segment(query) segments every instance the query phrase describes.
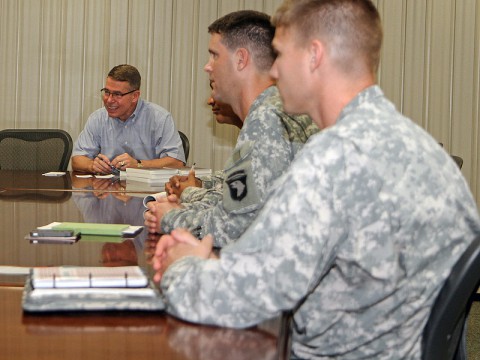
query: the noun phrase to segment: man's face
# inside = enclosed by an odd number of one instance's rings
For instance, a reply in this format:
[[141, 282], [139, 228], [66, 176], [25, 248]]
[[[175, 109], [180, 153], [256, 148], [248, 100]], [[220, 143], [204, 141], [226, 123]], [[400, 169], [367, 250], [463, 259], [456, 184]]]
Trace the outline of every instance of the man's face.
[[228, 97], [232, 89], [232, 78], [234, 74], [234, 70], [232, 56], [228, 50], [221, 42], [222, 35], [215, 33], [211, 35], [209, 46], [209, 60], [203, 69], [208, 73], [212, 88], [212, 96], [216, 101], [220, 101], [224, 103], [230, 103]]
[[[127, 120], [131, 115], [134, 111], [136, 107], [139, 95], [139, 91], [135, 91], [135, 92], [122, 96], [118, 99], [115, 98], [115, 96], [111, 95], [108, 96], [104, 95], [103, 98], [104, 105], [107, 111], [109, 116], [113, 118], [118, 118], [123, 121]], [[128, 82], [122, 81], [117, 81], [107, 77], [105, 87], [110, 93], [118, 93], [123, 94], [129, 92], [133, 90]]]
[[219, 102], [214, 100], [213, 96], [208, 99], [207, 103], [211, 106], [212, 113], [213, 113], [217, 122], [221, 124], [227, 124], [236, 125], [241, 121], [238, 117], [233, 111], [230, 105]]
[[273, 46], [277, 54], [276, 59], [271, 69], [270, 74], [276, 81], [281, 96], [285, 111], [290, 113], [297, 114], [308, 113], [308, 86], [310, 78], [309, 67], [309, 55], [307, 50], [297, 45], [292, 28], [277, 27], [273, 41]]

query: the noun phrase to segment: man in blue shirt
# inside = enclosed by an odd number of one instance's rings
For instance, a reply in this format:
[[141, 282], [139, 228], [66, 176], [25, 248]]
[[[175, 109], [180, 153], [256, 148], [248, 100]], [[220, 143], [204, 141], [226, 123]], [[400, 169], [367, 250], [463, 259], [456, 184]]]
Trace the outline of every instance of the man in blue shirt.
[[101, 91], [104, 103], [104, 107], [91, 114], [83, 130], [75, 143], [72, 155], [72, 170], [96, 173], [111, 173], [113, 168], [124, 170], [129, 167], [149, 167], [153, 168], [168, 167], [181, 167], [186, 162], [181, 140], [170, 113], [158, 105], [140, 99], [141, 76], [135, 67], [125, 64], [116, 66], [108, 73], [105, 86]]

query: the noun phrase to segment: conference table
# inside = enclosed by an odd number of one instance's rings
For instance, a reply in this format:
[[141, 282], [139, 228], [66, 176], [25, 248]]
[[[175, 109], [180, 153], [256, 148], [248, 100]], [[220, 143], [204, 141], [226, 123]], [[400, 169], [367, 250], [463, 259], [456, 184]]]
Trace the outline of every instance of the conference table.
[[34, 244], [25, 239], [30, 230], [54, 222], [77, 222], [122, 223], [133, 225], [143, 225], [143, 197], [152, 192], [149, 188], [129, 190], [129, 183], [115, 179], [80, 178], [77, 173], [68, 172], [62, 176], [44, 176], [41, 172], [0, 170], [0, 282], [0, 359], [164, 359], [288, 359], [288, 345], [286, 341], [286, 316], [280, 316], [253, 327], [245, 329], [234, 329], [188, 323], [163, 312], [73, 312], [41, 314], [24, 312], [21, 305], [26, 273], [33, 267], [69, 265], [80, 266], [113, 266], [138, 265], [144, 269], [149, 276], [153, 275], [151, 260], [159, 236], [144, 231], [134, 238], [121, 238], [100, 236], [83, 239], [73, 244]]

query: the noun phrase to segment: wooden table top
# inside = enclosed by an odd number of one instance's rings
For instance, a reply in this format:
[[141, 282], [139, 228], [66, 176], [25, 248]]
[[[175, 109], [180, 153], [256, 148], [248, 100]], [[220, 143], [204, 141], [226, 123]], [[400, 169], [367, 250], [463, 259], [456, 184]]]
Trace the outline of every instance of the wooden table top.
[[107, 313], [78, 313], [35, 315], [23, 313], [21, 307], [22, 288], [0, 287], [0, 359], [31, 360], [79, 359], [98, 360], [113, 359], [117, 360], [128, 359], [206, 359], [210, 360], [221, 359], [276, 359], [276, 336], [267, 330], [256, 328], [240, 330], [198, 325], [183, 322], [163, 313], [129, 313], [125, 312]]
[[[245, 330], [238, 330], [191, 324], [178, 320], [163, 312], [153, 313], [104, 312], [100, 313], [61, 313], [42, 315], [27, 314], [22, 311], [21, 302], [25, 275], [11, 275], [0, 272], [0, 359], [118, 359], [275, 359], [284, 357], [280, 322], [280, 318], [257, 327]], [[121, 239], [105, 238], [82, 240], [72, 245], [32, 244], [23, 238], [31, 229], [57, 221], [119, 223], [143, 225], [143, 195], [126, 191], [125, 187], [118, 189], [106, 182], [106, 188], [93, 188], [93, 180], [72, 187], [72, 177], [48, 178], [37, 173], [0, 171], [0, 205], [0, 270], [6, 266], [21, 270], [36, 266], [75, 265], [95, 266], [140, 265], [150, 274], [154, 273], [149, 264], [158, 236], [144, 232], [136, 239]]]

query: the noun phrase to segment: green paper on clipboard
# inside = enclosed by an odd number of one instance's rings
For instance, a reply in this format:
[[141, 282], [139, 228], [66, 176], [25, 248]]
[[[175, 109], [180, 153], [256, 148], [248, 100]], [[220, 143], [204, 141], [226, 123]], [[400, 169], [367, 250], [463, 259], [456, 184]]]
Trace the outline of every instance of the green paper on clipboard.
[[39, 228], [46, 228], [58, 230], [72, 230], [76, 233], [80, 233], [82, 235], [92, 235], [111, 236], [122, 237], [135, 236], [143, 230], [143, 226], [133, 226], [126, 224], [114, 224], [92, 223], [63, 222], [62, 222], [55, 222], [48, 225]]

